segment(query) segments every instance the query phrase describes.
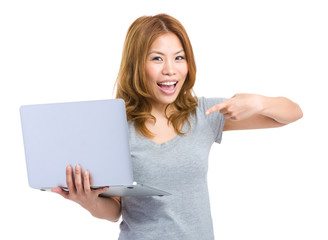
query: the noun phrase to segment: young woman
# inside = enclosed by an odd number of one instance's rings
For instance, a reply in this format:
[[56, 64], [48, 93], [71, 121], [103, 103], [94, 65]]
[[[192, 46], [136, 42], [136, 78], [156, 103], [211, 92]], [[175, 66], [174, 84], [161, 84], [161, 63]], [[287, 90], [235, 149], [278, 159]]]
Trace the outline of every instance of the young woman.
[[175, 18], [164, 14], [151, 17], [140, 17], [130, 26], [125, 41], [120, 69], [117, 80], [117, 98], [125, 99], [130, 135], [130, 145], [135, 181], [152, 183], [153, 186], [171, 193], [171, 196], [159, 197], [122, 197], [102, 198], [97, 196], [108, 189], [90, 190], [89, 171], [82, 171], [81, 166], [76, 166], [75, 170], [69, 165], [66, 170], [69, 193], [55, 187], [53, 191], [78, 203], [96, 217], [116, 221], [122, 216], [120, 239], [188, 239], [214, 239], [207, 184], [208, 157], [211, 146], [214, 142], [221, 143], [222, 131], [280, 127], [302, 118], [302, 111], [297, 104], [284, 97], [271, 98], [255, 94], [237, 94], [229, 99], [196, 97], [193, 91], [196, 75], [196, 67], [192, 47], [185, 29]]

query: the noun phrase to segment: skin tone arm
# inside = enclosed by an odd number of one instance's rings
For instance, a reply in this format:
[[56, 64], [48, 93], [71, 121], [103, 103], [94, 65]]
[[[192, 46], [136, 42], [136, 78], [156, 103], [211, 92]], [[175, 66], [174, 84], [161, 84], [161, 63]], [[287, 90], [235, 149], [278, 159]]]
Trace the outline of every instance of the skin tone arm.
[[255, 94], [236, 94], [231, 98], [224, 101], [219, 104], [209, 108], [206, 112], [207, 115], [217, 111], [220, 111], [226, 119], [223, 131], [234, 130], [268, 128], [279, 127], [293, 122], [303, 117], [302, 111], [299, 105], [284, 97], [267, 97]]
[[59, 194], [65, 198], [73, 201], [79, 204], [88, 211], [95, 217], [108, 220], [114, 222], [118, 221], [121, 215], [121, 197], [113, 197], [109, 198], [105, 197], [99, 197], [99, 194], [103, 193], [107, 191], [109, 187], [100, 188], [95, 190], [91, 189], [90, 184], [90, 174], [86, 169], [83, 173], [81, 166], [77, 165], [75, 168], [75, 174], [73, 174], [73, 169], [71, 166], [67, 166], [66, 171], [66, 177], [68, 192], [59, 187], [53, 188], [52, 187], [51, 191]]

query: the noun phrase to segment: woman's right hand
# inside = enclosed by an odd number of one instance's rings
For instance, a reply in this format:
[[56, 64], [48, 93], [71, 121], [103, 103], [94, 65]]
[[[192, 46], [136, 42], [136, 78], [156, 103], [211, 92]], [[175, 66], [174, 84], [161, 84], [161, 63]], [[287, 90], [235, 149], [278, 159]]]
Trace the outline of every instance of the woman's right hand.
[[105, 187], [93, 190], [90, 186], [90, 174], [88, 170], [83, 171], [80, 165], [75, 166], [75, 175], [73, 172], [73, 167], [69, 165], [66, 169], [66, 180], [68, 191], [63, 190], [61, 187], [56, 187], [51, 189], [51, 191], [59, 194], [65, 198], [73, 201], [79, 204], [90, 212], [94, 212], [97, 206], [97, 202], [99, 199], [99, 195], [107, 191], [109, 187]]

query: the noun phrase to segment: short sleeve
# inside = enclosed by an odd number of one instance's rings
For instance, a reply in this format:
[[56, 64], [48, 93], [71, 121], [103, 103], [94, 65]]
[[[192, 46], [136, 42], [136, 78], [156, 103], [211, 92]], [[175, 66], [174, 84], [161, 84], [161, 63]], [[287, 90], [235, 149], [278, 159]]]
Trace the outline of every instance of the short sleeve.
[[202, 97], [200, 98], [199, 99], [199, 106], [200, 110], [204, 113], [206, 124], [208, 124], [212, 130], [214, 135], [214, 141], [218, 143], [221, 143], [222, 137], [222, 133], [225, 122], [225, 118], [224, 117], [219, 111], [217, 112], [212, 113], [208, 115], [205, 115], [205, 111], [210, 108], [226, 100], [225, 98], [206, 98]]

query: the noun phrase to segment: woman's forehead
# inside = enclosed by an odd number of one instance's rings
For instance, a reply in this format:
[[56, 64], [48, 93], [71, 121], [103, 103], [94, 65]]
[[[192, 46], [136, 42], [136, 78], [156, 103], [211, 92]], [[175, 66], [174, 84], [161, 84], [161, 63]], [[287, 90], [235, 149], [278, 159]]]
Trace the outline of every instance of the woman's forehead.
[[154, 52], [161, 53], [168, 53], [175, 54], [179, 53], [184, 50], [181, 42], [177, 35], [173, 33], [164, 33], [166, 34], [162, 34], [156, 38], [150, 47], [149, 51], [148, 52], [150, 53]]

